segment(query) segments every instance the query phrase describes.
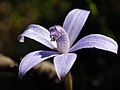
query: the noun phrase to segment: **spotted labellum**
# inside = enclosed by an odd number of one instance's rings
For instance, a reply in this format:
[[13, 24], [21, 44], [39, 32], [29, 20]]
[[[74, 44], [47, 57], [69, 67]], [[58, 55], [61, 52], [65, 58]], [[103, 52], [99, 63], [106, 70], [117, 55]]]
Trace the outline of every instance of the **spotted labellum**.
[[42, 62], [49, 58], [55, 57], [53, 61], [57, 75], [60, 80], [63, 80], [67, 74], [70, 70], [76, 60], [77, 56], [74, 52], [73, 54], [74, 51], [85, 48], [94, 48], [101, 49], [107, 51], [114, 52], [112, 53], [117, 53], [118, 47], [117, 43], [112, 38], [99, 34], [91, 34], [84, 37], [80, 39], [77, 43], [73, 45], [73, 44], [78, 36], [87, 19], [90, 12], [86, 10], [76, 9], [71, 10], [66, 17], [62, 27], [58, 25], [56, 25], [52, 27], [49, 28], [49, 30], [39, 25], [33, 24], [29, 25], [26, 29], [18, 38], [20, 42], [24, 42], [24, 37], [27, 37], [36, 41], [52, 49], [53, 49], [53, 51], [51, 50], [45, 51], [47, 50], [40, 50], [32, 52], [28, 54], [24, 57], [20, 63], [19, 68], [19, 77], [22, 78], [25, 74], [26, 72], [32, 68], [37, 64]]

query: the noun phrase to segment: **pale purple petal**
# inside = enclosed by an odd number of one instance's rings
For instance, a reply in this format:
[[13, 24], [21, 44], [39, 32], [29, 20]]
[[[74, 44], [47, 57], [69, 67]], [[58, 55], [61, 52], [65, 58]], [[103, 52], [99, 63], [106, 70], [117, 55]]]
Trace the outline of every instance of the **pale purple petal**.
[[32, 24], [28, 26], [25, 30], [18, 38], [20, 42], [24, 42], [24, 37], [27, 37], [41, 43], [48, 47], [52, 49], [54, 49], [58, 46], [56, 46], [56, 42], [51, 42], [50, 34], [48, 30], [41, 26], [33, 24]]
[[37, 64], [47, 59], [55, 56], [58, 55], [58, 52], [50, 51], [44, 51], [40, 50], [42, 51], [35, 51], [28, 54], [24, 57], [20, 63], [19, 68], [19, 76], [21, 79], [28, 70], [29, 70]]
[[79, 40], [75, 45], [70, 48], [70, 52], [76, 51], [76, 50], [84, 48], [96, 48], [108, 51], [115, 53], [117, 53], [118, 49], [118, 46], [116, 41], [115, 41], [111, 38], [104, 35], [98, 34], [93, 34], [86, 36]]
[[67, 15], [63, 24], [63, 27], [67, 32], [70, 39], [70, 46], [73, 44], [80, 32], [85, 23], [90, 12], [85, 10], [77, 9], [72, 10], [68, 15]]
[[73, 53], [67, 53], [59, 55], [54, 58], [54, 63], [57, 74], [60, 80], [63, 80], [64, 79], [66, 75], [69, 71], [74, 63], [76, 59], [77, 55]]

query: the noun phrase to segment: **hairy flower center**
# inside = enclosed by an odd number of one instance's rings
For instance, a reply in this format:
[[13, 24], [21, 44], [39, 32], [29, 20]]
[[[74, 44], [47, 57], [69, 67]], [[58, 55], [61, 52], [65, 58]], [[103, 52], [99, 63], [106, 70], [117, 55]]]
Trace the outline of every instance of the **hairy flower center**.
[[56, 25], [57, 26], [54, 26], [49, 29], [51, 41], [56, 41], [57, 43], [57, 50], [61, 53], [65, 53], [69, 51], [69, 40], [67, 32], [60, 26]]

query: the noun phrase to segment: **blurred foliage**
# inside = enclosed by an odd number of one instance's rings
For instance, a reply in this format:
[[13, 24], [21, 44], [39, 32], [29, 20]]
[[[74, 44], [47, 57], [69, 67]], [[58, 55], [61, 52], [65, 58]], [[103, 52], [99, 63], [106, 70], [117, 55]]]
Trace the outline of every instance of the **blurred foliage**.
[[[80, 38], [86, 35], [93, 33], [98, 33], [103, 34], [109, 36], [114, 39], [120, 44], [120, 40], [119, 33], [120, 35], [119, 27], [120, 5], [120, 0], [0, 0], [0, 53], [1, 53], [13, 59], [17, 63], [19, 63], [22, 57], [26, 55], [28, 52], [40, 49], [49, 49], [42, 45], [32, 40], [26, 39], [26, 42], [23, 44], [18, 43], [17, 38], [24, 30], [26, 26], [32, 23], [39, 24], [47, 28], [57, 24], [62, 25], [63, 22], [65, 17], [69, 11], [75, 8], [85, 9], [86, 10], [90, 10], [91, 12], [89, 17], [79, 37]], [[78, 56], [78, 59], [72, 69], [73, 79], [75, 84], [74, 85], [74, 90], [78, 90], [78, 88], [81, 90], [116, 90], [116, 89], [119, 85], [118, 86], [118, 82], [120, 79], [120, 63], [119, 61], [120, 57], [119, 52], [117, 56], [113, 54], [112, 53], [94, 49], [90, 50], [86, 50], [80, 50], [77, 52]], [[4, 87], [4, 90], [8, 90], [6, 86], [10, 87], [9, 89], [25, 89], [38, 90], [38, 88], [51, 89], [53, 86], [55, 89], [59, 89], [61, 90], [63, 85], [59, 86], [59, 85], [54, 83], [50, 84], [52, 82], [45, 82], [49, 80], [49, 78], [45, 79], [43, 74], [43, 79], [39, 77], [41, 76], [34, 75], [32, 75], [37, 77], [30, 77], [29, 74], [27, 78], [22, 81], [19, 80], [17, 76], [17, 70], [19, 69], [8, 67], [8, 69], [2, 69], [0, 72], [0, 83], [2, 87], [0, 89]], [[44, 84], [48, 85], [48, 87], [44, 86]], [[13, 87], [15, 83], [16, 87], [13, 88]], [[12, 82], [13, 80], [13, 84], [9, 84]], [[8, 71], [12, 71], [13, 72], [8, 72]], [[7, 82], [7, 85], [4, 83]], [[33, 79], [28, 79], [31, 78]], [[32, 85], [34, 86], [29, 86]]]

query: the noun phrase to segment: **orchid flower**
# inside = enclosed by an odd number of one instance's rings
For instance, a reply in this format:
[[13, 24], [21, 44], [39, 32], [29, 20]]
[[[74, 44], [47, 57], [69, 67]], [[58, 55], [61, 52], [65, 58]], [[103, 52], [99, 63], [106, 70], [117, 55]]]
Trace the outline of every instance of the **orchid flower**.
[[63, 80], [67, 74], [70, 70], [76, 60], [77, 56], [74, 52], [73, 54], [74, 51], [85, 48], [94, 48], [101, 49], [107, 51], [114, 52], [112, 53], [117, 53], [118, 46], [116, 42], [112, 38], [99, 34], [91, 34], [86, 36], [81, 39], [75, 44], [73, 46], [73, 44], [78, 36], [87, 19], [90, 12], [90, 11], [78, 9], [73, 9], [75, 10], [70, 11], [66, 17], [62, 27], [58, 25], [56, 25], [52, 27], [48, 30], [45, 28], [39, 25], [33, 24], [29, 25], [26, 29], [18, 38], [20, 42], [24, 42], [24, 37], [27, 37], [36, 41], [54, 50], [47, 50], [49, 51], [43, 50], [35, 51], [28, 54], [24, 57], [20, 63], [19, 68], [19, 77], [22, 78], [28, 70], [29, 70], [37, 64], [40, 63], [49, 58], [54, 57], [54, 59], [53, 61], [57, 75], [60, 80]]

